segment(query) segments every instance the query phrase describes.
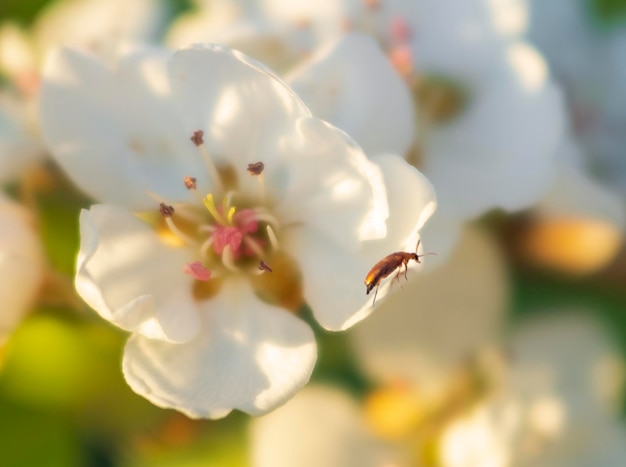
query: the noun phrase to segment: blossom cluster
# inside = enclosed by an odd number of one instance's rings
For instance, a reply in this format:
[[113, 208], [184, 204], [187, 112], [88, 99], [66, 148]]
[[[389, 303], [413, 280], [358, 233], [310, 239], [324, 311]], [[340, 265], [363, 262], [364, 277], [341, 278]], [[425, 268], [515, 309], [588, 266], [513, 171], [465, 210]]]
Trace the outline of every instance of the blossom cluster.
[[[626, 26], [577, 0], [195, 0], [186, 11], [162, 0], [50, 0], [27, 26], [12, 20], [0, 21], [0, 278], [0, 401], [11, 384], [12, 359], [30, 324], [42, 316], [98, 325], [125, 341], [118, 363], [127, 388], [159, 408], [172, 409], [190, 419], [225, 419], [234, 409], [253, 416], [246, 442], [253, 465], [505, 467], [527, 465], [621, 465], [626, 459], [619, 413], [624, 359], [599, 320], [589, 318], [591, 306], [538, 290], [543, 277], [592, 285], [625, 281], [626, 167], [622, 157], [626, 101], [623, 88]], [[5, 347], [8, 377], [2, 376]], [[88, 389], [83, 400], [97, 400]]]

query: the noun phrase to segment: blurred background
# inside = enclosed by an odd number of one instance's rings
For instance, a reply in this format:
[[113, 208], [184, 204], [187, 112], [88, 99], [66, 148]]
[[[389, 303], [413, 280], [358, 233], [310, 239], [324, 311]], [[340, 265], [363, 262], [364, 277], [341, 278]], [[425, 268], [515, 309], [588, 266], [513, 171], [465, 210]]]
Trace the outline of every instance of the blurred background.
[[[532, 44], [547, 63], [553, 81], [563, 95], [567, 138], [557, 159], [568, 161], [537, 200], [518, 209], [490, 209], [463, 221], [449, 254], [435, 265], [414, 277], [372, 316], [345, 333], [328, 333], [307, 316], [318, 340], [318, 361], [310, 385], [278, 411], [258, 419], [235, 411], [222, 420], [193, 420], [175, 411], [159, 409], [131, 391], [123, 379], [120, 365], [126, 334], [101, 319], [82, 302], [73, 289], [74, 262], [79, 246], [78, 213], [93, 202], [75, 189], [47, 154], [37, 132], [36, 104], [39, 75], [45, 54], [59, 43], [81, 46], [97, 25], [109, 21], [102, 0], [3, 0], [0, 4], [0, 180], [4, 194], [0, 201], [0, 320], [0, 466], [368, 466], [626, 466], [624, 359], [626, 355], [626, 152], [626, 0], [485, 0], [511, 28], [500, 34]], [[280, 1], [131, 1], [110, 21], [125, 40], [172, 46], [206, 28], [208, 41], [230, 36], [223, 5], [273, 5], [288, 10]], [[10, 252], [23, 251], [29, 263], [12, 264]], [[372, 9], [384, 7], [385, 0], [361, 3]], [[465, 13], [450, 0], [451, 18]]]

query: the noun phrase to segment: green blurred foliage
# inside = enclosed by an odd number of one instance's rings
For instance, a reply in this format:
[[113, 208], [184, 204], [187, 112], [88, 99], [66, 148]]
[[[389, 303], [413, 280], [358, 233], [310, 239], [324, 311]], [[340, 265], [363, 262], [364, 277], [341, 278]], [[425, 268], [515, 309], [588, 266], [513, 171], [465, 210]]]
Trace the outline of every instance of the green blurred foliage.
[[60, 416], [52, 412], [45, 412], [13, 403], [0, 397], [0, 437], [1, 441], [0, 464], [9, 467], [31, 467], [35, 466], [62, 467], [82, 466], [87, 465], [87, 455], [85, 447], [81, 441], [75, 424], [69, 418]]
[[596, 19], [600, 25], [615, 25], [626, 20], [626, 0], [588, 0], [591, 16]]

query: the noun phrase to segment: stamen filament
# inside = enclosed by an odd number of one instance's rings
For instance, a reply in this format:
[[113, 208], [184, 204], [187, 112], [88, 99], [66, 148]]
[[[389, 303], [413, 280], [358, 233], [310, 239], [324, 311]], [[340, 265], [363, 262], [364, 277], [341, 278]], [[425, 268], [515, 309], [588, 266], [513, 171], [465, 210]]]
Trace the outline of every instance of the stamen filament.
[[200, 256], [205, 259], [208, 255], [208, 251], [209, 249], [212, 245], [214, 241], [213, 237], [209, 237], [202, 245], [200, 249]]
[[234, 272], [239, 272], [239, 268], [235, 265], [232, 251], [230, 245], [226, 245], [228, 246], [225, 246], [222, 254], [222, 261], [225, 267], [230, 270]]
[[232, 225], [233, 223], [233, 219], [236, 209], [234, 206], [232, 207], [230, 207], [227, 217], [227, 222]]
[[218, 211], [215, 205], [214, 199], [212, 194], [208, 194], [203, 200], [205, 206], [216, 221], [223, 226], [228, 226], [228, 224], [222, 215]]
[[243, 239], [247, 246], [249, 246], [255, 253], [259, 258], [263, 258], [264, 257], [264, 253], [261, 247], [258, 243], [249, 236], [245, 235]]
[[259, 195], [262, 201], [265, 201], [266, 197], [266, 193], [264, 179], [263, 175], [262, 173], [257, 176], [257, 178], [259, 182]]
[[278, 240], [276, 236], [274, 231], [270, 225], [267, 225], [266, 228], [267, 234], [273, 249], [274, 250], [278, 250]]
[[221, 179], [217, 168], [204, 144], [201, 144], [197, 146], [203, 158], [203, 159], [215, 186], [215, 191], [220, 192], [223, 190]]
[[190, 245], [197, 245], [197, 242], [195, 240], [184, 233], [179, 229], [177, 227], [174, 223], [171, 217], [164, 217], [165, 221], [169, 228], [177, 237], [181, 239], [185, 242]]
[[257, 208], [255, 211], [257, 221], [262, 221], [272, 225], [277, 228], [280, 225], [277, 219], [273, 216], [267, 212], [263, 210]]

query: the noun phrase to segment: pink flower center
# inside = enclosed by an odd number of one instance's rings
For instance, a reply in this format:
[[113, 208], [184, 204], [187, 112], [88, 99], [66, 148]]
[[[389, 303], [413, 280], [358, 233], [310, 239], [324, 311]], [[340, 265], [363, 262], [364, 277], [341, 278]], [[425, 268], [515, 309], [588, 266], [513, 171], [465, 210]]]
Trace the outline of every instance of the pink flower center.
[[256, 212], [252, 209], [245, 209], [233, 215], [232, 225], [223, 226], [219, 224], [211, 234], [212, 246], [214, 252], [219, 255], [223, 254], [225, 247], [229, 246], [234, 260], [238, 259], [242, 256], [255, 256], [255, 251], [250, 247], [250, 242], [255, 242], [260, 248], [259, 239], [254, 238], [251, 234], [257, 233], [258, 228], [258, 224]]

